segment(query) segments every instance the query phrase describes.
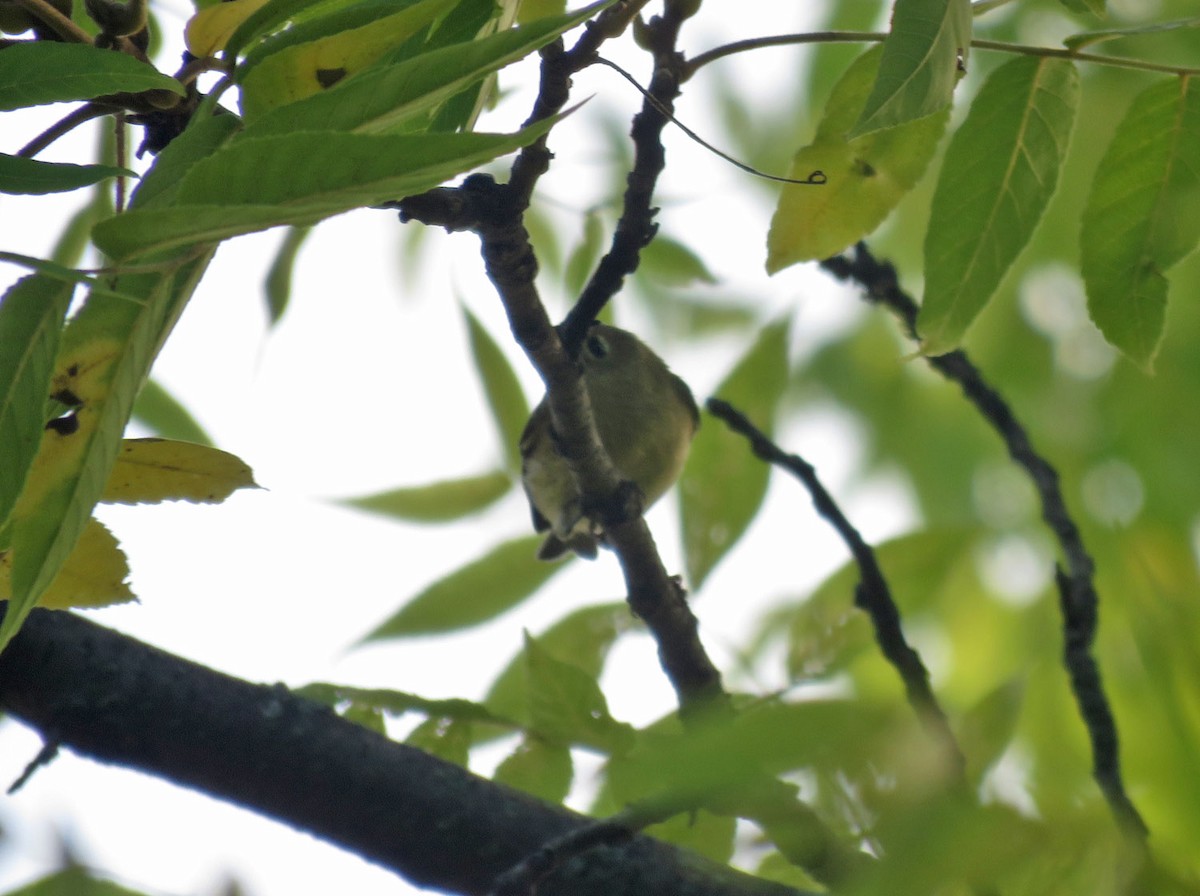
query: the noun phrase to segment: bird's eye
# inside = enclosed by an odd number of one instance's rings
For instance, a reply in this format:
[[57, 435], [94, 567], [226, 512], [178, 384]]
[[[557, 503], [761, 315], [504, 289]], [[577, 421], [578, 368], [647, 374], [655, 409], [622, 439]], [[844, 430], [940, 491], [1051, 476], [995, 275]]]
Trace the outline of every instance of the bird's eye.
[[585, 345], [589, 354], [596, 359], [602, 359], [608, 355], [609, 351], [609, 347], [607, 341], [602, 337], [598, 335], [591, 335], [586, 340]]

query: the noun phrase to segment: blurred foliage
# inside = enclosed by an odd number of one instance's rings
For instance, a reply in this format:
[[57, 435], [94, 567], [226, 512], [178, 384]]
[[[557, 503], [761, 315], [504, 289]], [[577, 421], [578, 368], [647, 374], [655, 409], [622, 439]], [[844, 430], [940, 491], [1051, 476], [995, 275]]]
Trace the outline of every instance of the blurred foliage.
[[[650, 828], [655, 835], [798, 886], [830, 885], [811, 868], [797, 868], [748, 803], [763, 775], [782, 777], [840, 846], [876, 856], [856, 878], [837, 880], [837, 893], [1200, 893], [1200, 576], [1196, 567], [1200, 535], [1200, 415], [1193, 410], [1200, 383], [1200, 260], [1193, 254], [1170, 269], [1165, 331], [1124, 358], [1119, 334], [1091, 322], [1079, 243], [1080, 223], [1106, 152], [1136, 96], [1172, 77], [1194, 91], [1196, 78], [1075, 61], [1080, 86], [1073, 130], [1052, 196], [1039, 193], [962, 327], [954, 335], [1053, 466], [1096, 567], [1101, 622], [1095, 652], [1118, 725], [1126, 787], [1151, 830], [1149, 862], [1119, 834], [1091, 774], [1090, 746], [1061, 661], [1063, 633], [1053, 573], [1062, 553], [1043, 524], [1035, 492], [987, 421], [927, 365], [899, 322], [874, 305], [809, 349], [796, 351], [794, 304], [782, 315], [720, 281], [703, 229], [665, 231], [647, 248], [621, 299], [621, 320], [648, 321], [679, 356], [694, 352], [729, 374], [713, 392], [735, 403], [790, 451], [799, 425], [832, 406], [853, 423], [857, 461], [835, 498], [885, 473], [900, 478], [914, 503], [910, 530], [873, 546], [911, 641], [922, 655], [967, 765], [961, 783], [905, 702], [903, 683], [877, 647], [870, 619], [854, 604], [859, 570], [849, 563], [806, 591], [793, 585], [804, 554], [783, 549], [749, 571], [735, 560], [764, 533], [754, 526], [774, 498], [768, 470], [719, 422], [706, 416], [680, 491], [684, 566], [696, 591], [777, 595], [736, 646], [742, 664], [725, 677], [735, 694], [733, 718], [685, 727], [673, 713], [639, 729], [611, 710], [606, 690], [614, 648], [645, 633], [621, 602], [572, 608], [524, 642], [479, 700], [426, 700], [389, 681], [379, 691], [314, 685], [307, 692], [379, 732], [398, 716], [416, 716], [406, 742], [465, 766], [490, 749], [495, 779], [550, 801], [573, 800], [605, 815], [650, 798], [692, 798], [690, 809]], [[710, 109], [714, 142], [761, 171], [782, 172], [832, 117], [854, 126], [858, 110], [825, 105], [864, 48], [858, 43], [824, 42], [794, 54], [769, 102], [705, 68], [682, 87]], [[1086, 51], [1179, 67], [1200, 66], [1196, 28], [1147, 28], [1195, 18], [1194, 0], [1122, 5], [1099, 18], [1100, 0], [1023, 0], [976, 4], [975, 38], [1055, 48], [1072, 35], [1109, 31]], [[516, 441], [529, 406], [514, 371], [512, 343], [467, 310], [463, 359], [477, 371], [498, 442], [492, 471], [395, 489], [345, 503], [426, 524], [463, 521], [518, 490]], [[584, 288], [616, 227], [631, 160], [626, 121], [600, 111], [590, 180], [569, 205], [538, 195], [525, 220], [540, 263], [539, 288], [556, 313]], [[560, 569], [532, 559], [538, 539], [507, 533], [476, 546], [470, 561], [418, 590], [362, 641], [463, 634], [531, 600]], [[408, 112], [376, 110], [352, 127], [467, 129], [483, 77], [568, 27], [555, 18], [533, 37], [512, 44], [439, 29], [432, 11], [405, 49], [455, 55], [460, 41], [487, 57], [477, 66], [462, 61]], [[886, 184], [888, 218], [867, 238], [874, 254], [895, 263], [901, 285], [920, 300], [929, 256], [926, 234], [947, 140], [922, 144], [933, 160], [915, 188]], [[62, 419], [63, 407], [44, 405], [52, 378], [49, 347], [36, 365], [7, 364], [0, 420], [27, 440], [18, 467], [30, 466], [46, 420]], [[142, 366], [123, 375], [127, 411], [159, 432], [208, 441], [190, 413], [152, 381], [133, 398], [170, 323], [162, 320], [133, 347]], [[229, 134], [190, 129], [145, 180], [145, 201], [170, 203], [182, 174], [213, 158]], [[1155, 224], [1167, 242], [1192, 233], [1200, 217], [1189, 124], [1176, 150], [1180, 204]], [[274, 258], [265, 290], [271, 324], [290, 311], [293, 262], [321, 232], [295, 228]], [[980, 127], [964, 110], [1009, 54], [976, 46], [956, 89], [949, 129]], [[889, 3], [826, 3], [821, 30], [886, 29]], [[296, 33], [250, 14], [239, 27], [256, 60], [286, 50]], [[111, 213], [98, 190], [64, 234], [57, 261], [77, 262], [81, 230]], [[307, 18], [308, 31], [345, 35], [329, 21], [369, 19], [383, 11], [340, 1]], [[409, 224], [400, 240], [407, 276], [425, 262], [423, 229]], [[935, 131], [918, 95], [887, 125]], [[40, 261], [24, 290], [60, 293], [61, 270]], [[395, 54], [354, 63], [384, 83], [391, 65], [429, 76]], [[93, 72], [92, 92], [112, 89], [153, 72]], [[526, 3], [520, 21], [564, 15], [564, 3]], [[764, 223], [781, 189], [749, 178], [746, 193], [760, 191]], [[135, 302], [147, 303], [158, 282], [126, 276]], [[699, 20], [719, 24], [732, 8], [707, 0]], [[313, 217], [239, 218], [241, 230]], [[439, 178], [485, 161], [463, 152]], [[810, 509], [791, 481], [787, 500], [797, 517]], [[217, 214], [197, 234], [214, 239], [225, 220]], [[583, 753], [602, 766], [597, 778], [581, 775]], [[5, 507], [18, 502], [22, 482], [6, 482]], [[43, 332], [33, 315], [6, 332]], [[487, 157], [533, 136], [524, 133], [482, 154]], [[305, 101], [315, 120], [328, 91]], [[219, 186], [221, 167], [209, 162], [207, 184]], [[853, 301], [847, 289], [821, 301]], [[954, 214], [935, 232], [954, 233]], [[1019, 159], [1020, 135], [1006, 152]]]

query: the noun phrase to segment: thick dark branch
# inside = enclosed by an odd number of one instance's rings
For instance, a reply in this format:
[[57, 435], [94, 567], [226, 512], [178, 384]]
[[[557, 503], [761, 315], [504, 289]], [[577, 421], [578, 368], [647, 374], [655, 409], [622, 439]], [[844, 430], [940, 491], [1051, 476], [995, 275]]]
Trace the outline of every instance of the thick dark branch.
[[[240, 805], [313, 834], [394, 871], [418, 885], [465, 894], [486, 894], [501, 873], [570, 832], [591, 827], [592, 820], [482, 779], [465, 770], [343, 720], [323, 706], [294, 696], [285, 687], [254, 685], [207, 669], [66, 613], [34, 610], [0, 658], [0, 708], [40, 731], [47, 741], [94, 759], [137, 769]], [[562, 863], [541, 881], [540, 896], [609, 896], [614, 893], [705, 894], [709, 896], [794, 896], [795, 890], [746, 876], [645, 836], [632, 836], [622, 843], [600, 847]]]
[[785, 469], [801, 481], [809, 492], [817, 512], [832, 525], [849, 548], [859, 568], [860, 581], [855, 591], [855, 604], [870, 615], [877, 641], [884, 656], [897, 670], [905, 686], [908, 699], [927, 729], [937, 740], [955, 764], [961, 778], [965, 762], [948, 722], [929, 684], [929, 675], [917, 651], [909, 645], [903, 633], [900, 614], [874, 552], [821, 483], [813, 467], [797, 455], [786, 453], [729, 403], [711, 397], [706, 404], [709, 411], [724, 421], [735, 431], [747, 438], [755, 454], [765, 461]]
[[[1098, 619], [1098, 596], [1093, 583], [1094, 563], [1066, 506], [1054, 467], [1035, 451], [1026, 432], [1001, 396], [988, 384], [963, 351], [958, 350], [926, 360], [945, 377], [958, 384], [968, 399], [1003, 439], [1014, 462], [1026, 470], [1033, 481], [1042, 506], [1042, 516], [1062, 547], [1067, 567], [1056, 572], [1064, 623], [1064, 661], [1079, 709], [1091, 740], [1094, 776], [1122, 828], [1142, 839], [1148, 834], [1143, 820], [1125, 791], [1120, 771], [1118, 737], [1114, 717], [1104, 692], [1097, 663], [1091, 653]], [[822, 262], [823, 267], [841, 280], [853, 280], [864, 288], [867, 300], [883, 305], [901, 318], [911, 338], [917, 339], [918, 304], [900, 288], [893, 265], [875, 259], [864, 244], [858, 244], [852, 257], [838, 256]]]
[[605, 254], [561, 328], [564, 341], [570, 351], [581, 343], [588, 327], [604, 307], [620, 290], [626, 277], [638, 269], [641, 250], [655, 237], [657, 226], [653, 219], [658, 210], [651, 205], [654, 189], [666, 163], [662, 134], [672, 114], [683, 76], [684, 58], [676, 49], [678, 34], [685, 17], [680, 3], [667, 3], [664, 14], [653, 18], [644, 30], [654, 58], [654, 72], [642, 108], [633, 119], [631, 135], [635, 151], [634, 165], [628, 176], [621, 217], [618, 221], [609, 251]]

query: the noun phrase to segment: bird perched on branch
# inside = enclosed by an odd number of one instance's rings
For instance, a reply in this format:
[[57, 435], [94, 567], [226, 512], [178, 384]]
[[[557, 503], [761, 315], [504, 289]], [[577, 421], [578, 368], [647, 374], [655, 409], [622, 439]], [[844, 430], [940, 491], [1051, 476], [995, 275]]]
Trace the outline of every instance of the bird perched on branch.
[[[635, 484], [642, 494], [644, 510], [660, 498], [680, 475], [700, 418], [690, 388], [668, 368], [664, 361], [631, 332], [595, 322], [589, 329], [579, 352], [583, 378], [601, 442], [620, 475]], [[559, 449], [548, 402], [544, 398], [532, 413], [520, 439], [523, 484], [530, 503], [535, 531], [549, 532], [538, 553], [539, 558], [552, 561], [569, 551], [593, 559], [605, 537], [599, 522], [587, 517], [577, 484]]]

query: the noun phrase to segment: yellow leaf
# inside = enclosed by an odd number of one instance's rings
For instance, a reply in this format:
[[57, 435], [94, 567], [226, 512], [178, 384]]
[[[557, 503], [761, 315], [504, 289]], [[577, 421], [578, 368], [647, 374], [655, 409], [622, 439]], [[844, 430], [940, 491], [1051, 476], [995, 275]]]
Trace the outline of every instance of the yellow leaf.
[[287, 47], [267, 57], [250, 69], [242, 84], [242, 114], [248, 122], [275, 107], [291, 103], [325, 90], [374, 63], [379, 57], [401, 45], [453, 7], [457, 0], [422, 0], [415, 4], [356, 28], [340, 31], [321, 38]]
[[[81, 536], [59, 572], [37, 601], [37, 606], [50, 609], [65, 609], [75, 607], [101, 607], [137, 599], [125, 581], [129, 573], [128, 563], [115, 538], [101, 523], [93, 519], [87, 523]], [[11, 551], [0, 553], [0, 599], [9, 599], [11, 595]]]
[[243, 22], [265, 5], [269, 0], [231, 0], [201, 10], [188, 21], [185, 31], [185, 41], [189, 52], [200, 58], [211, 56], [222, 50], [228, 40]]
[[205, 503], [220, 503], [236, 489], [256, 487], [251, 470], [242, 460], [231, 454], [211, 447], [180, 441], [153, 438], [124, 440], [100, 501], [111, 503], [152, 503], [168, 500], [186, 500]]
[[119, 358], [119, 344], [110, 339], [95, 338], [63, 354], [58, 361], [58, 369], [51, 382], [52, 396], [68, 408], [64, 415], [47, 427], [14, 512], [14, 527], [20, 527], [24, 520], [44, 518], [43, 508], [55, 490], [63, 487], [64, 480], [83, 465], [89, 440], [93, 438], [100, 421], [97, 410], [111, 396], [113, 369]]
[[563, 14], [566, 10], [566, 0], [522, 0], [517, 15], [517, 20], [522, 24], [526, 24], [540, 18]]
[[851, 139], [848, 135], [867, 99], [878, 66], [879, 48], [866, 52], [848, 69], [834, 89], [813, 142], [796, 152], [788, 177], [804, 180], [819, 170], [825, 177], [820, 184], [790, 185], [784, 187], [769, 230], [767, 271], [772, 274], [792, 264], [833, 256], [874, 230], [920, 179], [934, 153], [950, 114], [948, 109], [920, 119]]

